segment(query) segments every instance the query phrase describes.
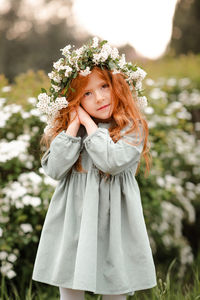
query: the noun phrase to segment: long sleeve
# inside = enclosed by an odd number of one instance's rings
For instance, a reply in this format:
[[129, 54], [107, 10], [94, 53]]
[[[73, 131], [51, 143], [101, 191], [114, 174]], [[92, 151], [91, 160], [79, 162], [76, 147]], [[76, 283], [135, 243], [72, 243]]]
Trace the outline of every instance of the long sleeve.
[[[139, 133], [132, 132], [124, 136], [119, 140], [115, 144], [109, 134], [108, 129], [99, 127], [95, 132], [88, 136], [84, 141], [85, 147], [93, 162], [96, 167], [102, 171], [111, 175], [115, 175], [121, 172], [130, 167], [140, 160], [140, 156], [143, 149], [144, 143], [144, 132], [140, 123], [139, 126], [142, 137], [142, 142]], [[141, 140], [141, 143], [135, 146], [131, 145], [130, 142], [137, 143]], [[124, 133], [127, 129], [127, 127], [122, 130]]]
[[41, 160], [41, 164], [46, 174], [52, 178], [56, 180], [59, 180], [66, 176], [68, 172], [77, 160], [79, 156], [81, 149], [81, 137], [76, 137], [67, 135], [64, 130], [58, 134], [50, 144], [50, 148], [46, 151]]

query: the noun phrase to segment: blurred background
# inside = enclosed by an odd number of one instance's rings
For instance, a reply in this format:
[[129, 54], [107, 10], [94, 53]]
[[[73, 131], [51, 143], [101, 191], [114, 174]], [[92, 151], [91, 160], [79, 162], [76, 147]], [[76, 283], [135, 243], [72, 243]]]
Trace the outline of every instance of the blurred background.
[[[144, 291], [138, 291], [131, 299], [196, 299], [200, 294], [200, 244], [199, 240], [200, 230], [200, 77], [200, 0], [125, 0], [121, 1], [63, 0], [0, 0], [0, 188], [0, 276], [1, 282], [0, 299], [58, 299], [58, 288], [31, 281], [32, 270], [43, 223], [51, 197], [57, 182], [45, 175], [40, 165], [41, 151], [39, 144], [45, 125], [45, 118], [34, 108], [42, 86], [48, 88], [50, 84], [47, 74], [52, 70], [53, 63], [61, 57], [60, 49], [69, 44], [79, 47], [94, 36], [108, 40], [112, 46], [118, 47], [120, 53], [125, 53], [127, 60], [136, 63], [148, 72], [143, 86], [148, 100], [144, 113], [149, 125], [149, 136], [153, 161], [152, 169], [148, 178], [144, 178], [145, 163], [141, 163], [141, 171], [137, 177], [141, 192], [144, 214], [157, 271], [158, 283], [157, 287]], [[86, 292], [86, 299], [98, 299], [92, 293]]]

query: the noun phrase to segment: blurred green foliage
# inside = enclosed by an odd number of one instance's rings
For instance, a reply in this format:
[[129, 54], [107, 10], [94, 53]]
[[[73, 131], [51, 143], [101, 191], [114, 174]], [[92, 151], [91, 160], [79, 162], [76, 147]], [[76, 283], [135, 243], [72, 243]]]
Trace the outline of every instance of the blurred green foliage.
[[166, 56], [157, 60], [147, 60], [146, 62], [142, 62], [142, 60], [140, 63], [146, 71], [147, 73], [147, 78], [149, 77], [153, 79], [158, 79], [159, 77], [163, 77], [167, 78], [171, 77], [180, 78], [186, 77], [190, 78], [195, 86], [200, 87], [200, 78], [199, 74], [200, 62], [200, 54], [194, 54], [190, 53], [189, 55], [185, 55], [183, 54], [176, 57], [173, 55]]

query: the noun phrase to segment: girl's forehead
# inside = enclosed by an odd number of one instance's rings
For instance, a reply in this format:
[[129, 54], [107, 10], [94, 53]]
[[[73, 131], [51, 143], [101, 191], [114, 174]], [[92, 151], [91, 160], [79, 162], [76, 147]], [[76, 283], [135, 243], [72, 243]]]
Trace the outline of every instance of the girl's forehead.
[[102, 76], [96, 72], [92, 72], [94, 73], [91, 73], [88, 79], [88, 81], [85, 87], [85, 89], [89, 89], [95, 87], [93, 86], [97, 86], [106, 81], [103, 77], [104, 76]]

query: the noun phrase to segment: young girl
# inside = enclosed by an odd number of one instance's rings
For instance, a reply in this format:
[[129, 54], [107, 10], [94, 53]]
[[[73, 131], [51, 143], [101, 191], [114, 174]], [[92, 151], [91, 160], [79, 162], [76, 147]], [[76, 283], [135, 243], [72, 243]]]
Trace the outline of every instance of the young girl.
[[139, 168], [140, 159], [143, 155], [149, 171], [148, 142], [148, 126], [141, 110], [146, 98], [141, 96], [141, 82], [146, 73], [140, 68], [130, 63], [126, 63], [124, 55], [120, 56], [116, 48], [111, 48], [107, 41], [100, 42], [96, 37], [87, 45], [72, 51], [70, 45], [62, 49], [65, 59], [59, 59], [54, 65], [54, 69], [49, 75], [52, 84], [50, 91], [52, 96], [48, 96], [45, 90], [39, 96], [38, 108], [47, 114], [48, 125], [45, 130], [41, 143], [45, 142], [47, 149], [41, 160], [42, 167], [47, 175], [59, 181], [50, 203], [43, 227], [34, 266], [32, 279], [41, 282], [59, 287], [61, 299], [84, 299], [84, 291], [90, 291], [96, 294], [103, 294], [103, 300], [113, 299], [125, 300], [127, 295], [133, 295], [136, 290], [152, 288], [157, 285], [154, 262], [145, 224], [139, 188], [135, 176]]

